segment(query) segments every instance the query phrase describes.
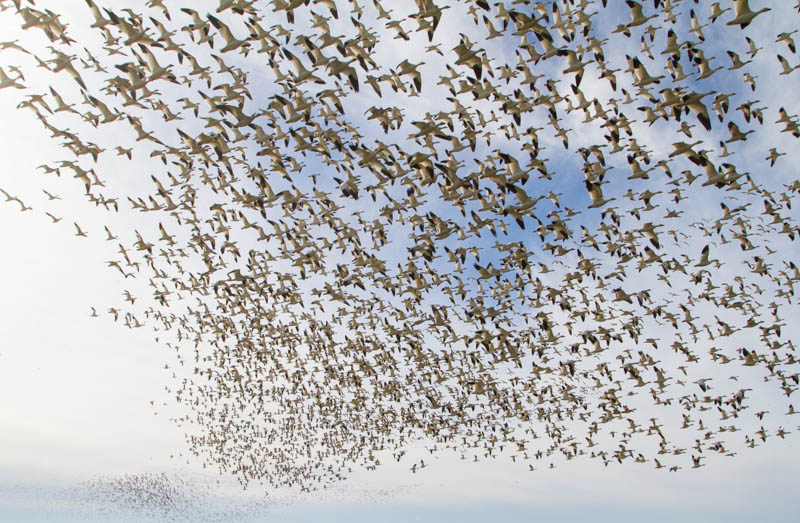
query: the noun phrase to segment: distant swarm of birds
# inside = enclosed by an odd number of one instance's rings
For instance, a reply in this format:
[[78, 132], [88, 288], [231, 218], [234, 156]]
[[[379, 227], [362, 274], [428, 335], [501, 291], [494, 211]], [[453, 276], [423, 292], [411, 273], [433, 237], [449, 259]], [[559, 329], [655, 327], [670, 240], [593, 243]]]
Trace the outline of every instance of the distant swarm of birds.
[[96, 476], [84, 482], [68, 495], [73, 503], [78, 503], [78, 509], [89, 510], [94, 516], [101, 514], [111, 517], [136, 517], [154, 521], [171, 522], [194, 522], [217, 523], [248, 520], [256, 516], [262, 516], [274, 508], [275, 503], [265, 497], [254, 499], [221, 498], [217, 495], [219, 491], [219, 485], [190, 476], [162, 473], [138, 473], [119, 476]]
[[119, 477], [94, 477], [81, 486], [85, 491], [84, 497], [89, 501], [97, 501], [109, 511], [118, 510], [135, 512], [144, 511], [149, 516], [158, 518], [163, 521], [170, 520], [175, 516], [189, 512], [188, 508], [199, 503], [204, 493], [193, 491], [191, 483], [180, 477], [175, 477], [163, 473], [159, 474], [129, 474]]
[[[141, 312], [131, 291], [107, 313], [130, 328], [150, 326], [171, 336], [188, 378], [177, 377], [176, 400], [192, 409], [182, 422], [193, 452], [239, 478], [314, 489], [345, 478], [355, 465], [376, 468], [385, 455], [401, 461], [412, 443], [423, 441], [432, 455], [448, 449], [474, 461], [505, 455], [533, 470], [558, 459], [591, 458], [605, 463], [642, 462], [668, 470], [704, 466], [709, 455], [728, 455], [789, 433], [800, 376], [792, 338], [797, 309], [797, 171], [774, 137], [800, 139], [794, 92], [777, 99], [755, 96], [800, 67], [792, 30], [761, 38], [770, 16], [797, 16], [800, 6], [750, 7], [763, 1], [552, 1], [220, 0], [206, 12], [194, 2], [151, 0], [126, 7], [98, 0], [69, 3], [73, 21], [30, 0], [2, 0], [0, 22], [16, 21], [26, 37], [1, 43], [0, 90], [40, 121], [67, 158], [39, 166], [45, 175], [73, 177], [90, 203], [115, 213], [126, 209], [157, 217], [157, 230], [102, 232], [120, 250], [110, 269], [150, 285], [153, 303]], [[137, 181], [141, 195], [113, 193], [120, 185], [103, 163], [111, 154], [154, 171]], [[3, 190], [7, 203], [31, 211], [20, 197]], [[79, 238], [95, 232], [70, 219]], [[772, 411], [750, 408], [758, 396]], [[32, 70], [53, 80], [35, 84]], [[43, 189], [49, 205], [61, 196]], [[409, 465], [413, 473], [427, 466], [424, 460]], [[54, 225], [64, 219], [46, 211]]]

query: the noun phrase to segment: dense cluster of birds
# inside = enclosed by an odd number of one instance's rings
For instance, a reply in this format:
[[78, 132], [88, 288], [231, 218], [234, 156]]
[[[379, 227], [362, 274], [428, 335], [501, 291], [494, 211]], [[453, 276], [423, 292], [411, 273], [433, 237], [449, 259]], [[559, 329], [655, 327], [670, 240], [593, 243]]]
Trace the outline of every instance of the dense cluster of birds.
[[[181, 358], [173, 393], [191, 411], [182, 422], [194, 453], [243, 479], [312, 488], [341, 480], [356, 465], [375, 468], [382, 458], [402, 460], [409, 445], [422, 441], [431, 454], [450, 449], [473, 461], [505, 455], [533, 470], [561, 459], [593, 458], [606, 464], [631, 461], [671, 470], [705, 466], [707, 458], [790, 434], [791, 397], [800, 380], [789, 318], [797, 316], [797, 199], [800, 185], [786, 144], [800, 137], [796, 96], [777, 87], [800, 67], [793, 32], [778, 32], [781, 23], [797, 26], [800, 5], [759, 7], [764, 1], [550, 1], [222, 0], [206, 7], [174, 0], [151, 0], [126, 7], [98, 0], [69, 5], [77, 21], [27, 0], [3, 0], [2, 23], [15, 19], [25, 37], [1, 43], [0, 90], [39, 120], [68, 156], [40, 166], [45, 176], [73, 177], [88, 201], [113, 213], [128, 209], [156, 217], [157, 229], [97, 232], [74, 221], [71, 234], [118, 243], [120, 257], [107, 263], [122, 276], [149, 283], [151, 298], [128, 291], [107, 313], [129, 327], [153, 326]], [[128, 189], [104, 164], [112, 155], [149, 169]], [[31, 211], [20, 196], [4, 192], [7, 203]], [[408, 464], [413, 473], [427, 466], [423, 460]], [[772, 410], [751, 408], [759, 399]], [[46, 190], [47, 202], [61, 198]]]
[[157, 474], [129, 474], [118, 477], [95, 477], [86, 482], [83, 486], [88, 498], [92, 501], [97, 501], [108, 510], [136, 512], [145, 511], [149, 517], [157, 517], [161, 520], [170, 520], [173, 515], [187, 513], [187, 507], [198, 503], [201, 499], [201, 494], [192, 490], [192, 484], [180, 477], [174, 477], [165, 473]]
[[246, 521], [255, 516], [262, 516], [274, 507], [274, 503], [265, 497], [259, 499], [235, 498], [230, 496], [219, 498], [219, 485], [194, 477], [172, 473], [138, 473], [118, 476], [96, 476], [84, 482], [66, 497], [75, 504], [79, 514], [88, 510], [94, 516], [103, 515], [107, 517], [134, 517], [138, 520], [172, 522], [193, 521], [197, 522], [218, 523], [233, 521]]

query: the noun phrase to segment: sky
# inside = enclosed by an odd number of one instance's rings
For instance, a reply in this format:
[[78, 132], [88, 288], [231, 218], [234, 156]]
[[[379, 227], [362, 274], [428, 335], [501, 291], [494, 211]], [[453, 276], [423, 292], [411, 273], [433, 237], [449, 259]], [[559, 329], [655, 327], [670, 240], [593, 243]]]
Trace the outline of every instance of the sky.
[[[103, 170], [123, 204], [120, 212], [110, 212], [84, 201], [83, 188], [66, 169], [59, 178], [37, 167], [65, 156], [30, 112], [17, 107], [22, 95], [9, 89], [0, 91], [0, 139], [4, 156], [0, 187], [34, 208], [23, 213], [16, 202], [0, 202], [0, 234], [4, 243], [0, 260], [0, 340], [0, 444], [0, 519], [11, 521], [277, 521], [282, 522], [327, 521], [483, 521], [490, 517], [503, 521], [732, 521], [790, 519], [800, 508], [796, 485], [800, 457], [792, 448], [799, 421], [787, 416], [774, 422], [793, 433], [728, 457], [707, 456], [703, 467], [670, 473], [629, 461], [605, 466], [597, 460], [557, 460], [553, 469], [512, 462], [508, 455], [475, 463], [452, 452], [429, 453], [425, 440], [408, 445], [409, 456], [398, 464], [388, 454], [376, 471], [355, 470], [350, 478], [321, 492], [304, 493], [291, 489], [252, 484], [244, 491], [233, 476], [216, 471], [191, 454], [181, 427], [171, 420], [187, 413], [174, 399], [174, 388], [183, 375], [172, 348], [165, 345], [171, 334], [143, 328], [126, 328], [107, 311], [123, 302], [126, 291], [140, 297], [140, 310], [146, 310], [147, 282], [124, 277], [106, 262], [118, 257], [118, 241], [105, 241], [104, 225], [124, 239], [133, 241], [134, 231], [156, 231], [160, 217], [126, 210], [124, 195], [137, 193], [159, 166], [158, 160], [136, 156], [136, 162], [105, 154]], [[172, 485], [182, 496], [166, 511], [130, 497], [131, 484]], [[756, 133], [750, 149], [739, 149], [743, 165], [753, 165], [773, 143], [792, 154], [794, 143], [783, 133]], [[380, 27], [386, 54], [406, 56], [413, 63], [423, 59], [424, 34], [415, 34], [413, 46], [402, 43]], [[434, 97], [411, 98], [389, 93], [380, 102], [402, 105], [409, 121], [437, 108]], [[783, 26], [792, 27], [790, 9], [783, 19], [765, 17], [746, 31], [757, 41], [777, 49], [767, 38]], [[789, 77], [762, 85], [757, 95], [765, 102], [781, 99], [792, 114], [798, 113], [798, 102], [780, 91]], [[565, 205], [580, 207], [589, 203], [584, 191], [571, 190], [568, 182], [553, 182]], [[568, 170], [575, 158], [556, 159], [562, 151], [558, 138], [543, 137], [548, 155], [560, 169]], [[651, 127], [637, 126], [637, 139], [662, 152], [671, 150]], [[586, 77], [580, 87], [589, 96], [611, 96], [607, 83]], [[595, 135], [578, 130], [582, 114], [565, 115], [574, 130], [569, 139], [590, 144]], [[761, 405], [776, 416], [785, 412], [785, 402], [765, 390]], [[378, 99], [367, 93], [351, 100], [347, 110], [358, 116]], [[438, 30], [436, 37], [446, 51], [458, 43], [458, 32]], [[793, 168], [769, 172], [775, 185], [797, 179]], [[443, 59], [425, 64], [425, 89], [432, 84]], [[45, 92], [44, 76], [26, 67], [26, 82]], [[704, 48], [727, 65], [723, 39]], [[117, 141], [138, 146], [127, 136], [100, 136], [96, 138], [111, 149]], [[20, 36], [17, 20], [3, 12], [0, 27]], [[762, 79], [771, 78], [778, 64], [755, 62]], [[19, 58], [6, 51], [0, 53], [0, 65], [6, 72]], [[380, 127], [359, 117], [356, 122], [380, 136]], [[463, 14], [444, 20], [467, 31]], [[497, 57], [511, 52], [499, 42], [492, 42]], [[420, 458], [429, 465], [413, 473], [408, 467]], [[66, 93], [75, 88], [64, 79], [54, 87]], [[48, 200], [41, 189], [60, 195], [60, 200]], [[89, 237], [75, 236], [74, 221]], [[44, 210], [64, 219], [55, 225]], [[712, 139], [725, 139], [725, 130], [716, 130]], [[790, 324], [787, 336], [796, 340], [796, 329]], [[503, 146], [500, 132], [492, 145]], [[797, 259], [795, 246], [786, 257]], [[127, 4], [115, 1], [117, 11]]]

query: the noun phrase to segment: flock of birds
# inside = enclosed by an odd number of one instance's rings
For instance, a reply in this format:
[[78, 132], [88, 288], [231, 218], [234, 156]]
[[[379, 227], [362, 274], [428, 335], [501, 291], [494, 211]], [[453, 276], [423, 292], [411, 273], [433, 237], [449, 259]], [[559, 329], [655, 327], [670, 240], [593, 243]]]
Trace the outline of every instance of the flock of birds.
[[232, 521], [250, 521], [275, 509], [278, 505], [275, 501], [264, 497], [258, 499], [242, 497], [219, 497], [220, 485], [188, 475], [172, 473], [138, 473], [118, 476], [96, 476], [82, 483], [71, 491], [63, 493], [61, 503], [75, 505], [76, 513], [89, 518], [100, 516], [117, 519], [132, 516], [141, 521], [222, 523]]
[[[43, 175], [73, 178], [88, 201], [113, 213], [128, 209], [156, 218], [157, 230], [97, 231], [74, 222], [71, 234], [119, 243], [119, 258], [107, 262], [112, 271], [148, 284], [152, 298], [128, 292], [107, 313], [130, 328], [153, 327], [181, 358], [173, 393], [192, 412], [181, 419], [193, 452], [242, 479], [313, 488], [345, 478], [354, 466], [378, 467], [381, 458], [403, 460], [409, 446], [422, 441], [432, 456], [448, 449], [473, 462], [504, 455], [532, 470], [581, 457], [609, 463], [638, 462], [669, 470], [704, 466], [710, 455], [728, 455], [790, 433], [791, 399], [800, 382], [790, 317], [797, 317], [796, 212], [800, 182], [781, 140], [800, 138], [795, 96], [774, 89], [783, 75], [796, 82], [795, 31], [772, 34], [779, 8], [760, 1], [539, 1], [222, 0], [207, 10], [175, 0], [150, 0], [124, 8], [97, 0], [69, 4], [73, 21], [30, 0], [2, 0], [0, 22], [15, 20], [26, 38], [0, 43], [0, 88], [61, 144], [66, 158], [41, 165]], [[127, 193], [104, 163], [111, 156], [153, 168]], [[7, 203], [31, 211], [22, 197], [3, 191]], [[799, 5], [780, 7], [783, 20], [800, 12]], [[415, 474], [426, 466], [425, 459], [407, 464]], [[62, 196], [43, 189], [49, 205]], [[760, 398], [771, 410], [750, 408]], [[46, 211], [54, 225], [65, 218]]]
[[[371, 484], [337, 484], [323, 491], [305, 492], [292, 491], [246, 492], [234, 481], [222, 481], [206, 475], [164, 472], [127, 474], [116, 476], [95, 476], [74, 487], [50, 493], [50, 502], [56, 507], [70, 507], [76, 515], [92, 520], [98, 516], [110, 519], [133, 518], [137, 521], [222, 523], [233, 521], [261, 521], [268, 515], [277, 515], [289, 507], [299, 504], [307, 505], [311, 499], [316, 503], [340, 503], [344, 501], [363, 506], [385, 503], [419, 488], [420, 484], [399, 484], [387, 489]], [[42, 499], [42, 493], [35, 488], [13, 493], [19, 496]]]

